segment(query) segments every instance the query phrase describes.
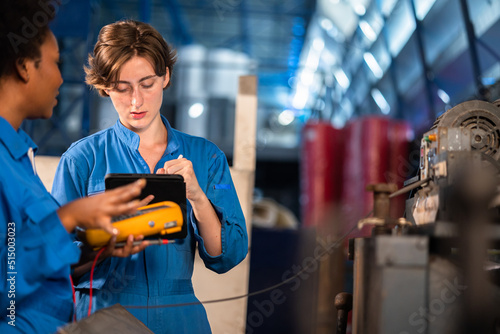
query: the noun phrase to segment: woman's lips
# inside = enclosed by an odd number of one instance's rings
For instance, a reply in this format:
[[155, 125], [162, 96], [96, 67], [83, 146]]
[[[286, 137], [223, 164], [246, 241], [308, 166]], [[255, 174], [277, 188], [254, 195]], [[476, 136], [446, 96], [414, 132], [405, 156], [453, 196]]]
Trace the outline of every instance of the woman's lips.
[[144, 117], [145, 117], [145, 116], [147, 112], [143, 111], [139, 111], [135, 112], [131, 112], [132, 117], [135, 119], [140, 119]]

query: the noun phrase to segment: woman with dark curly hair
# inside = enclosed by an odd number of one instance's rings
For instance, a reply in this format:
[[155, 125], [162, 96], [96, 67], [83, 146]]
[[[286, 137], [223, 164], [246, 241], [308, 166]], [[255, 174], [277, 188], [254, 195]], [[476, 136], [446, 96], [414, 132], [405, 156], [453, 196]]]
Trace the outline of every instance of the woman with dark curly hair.
[[[120, 118], [114, 126], [76, 142], [63, 155], [57, 171], [52, 193], [59, 201], [64, 202], [103, 191], [105, 187], [104, 178], [107, 173], [165, 173], [182, 175], [186, 184], [188, 236], [172, 245], [148, 247], [142, 252], [126, 258], [108, 257], [94, 271], [92, 307], [97, 309], [118, 303], [130, 307], [129, 311], [156, 333], [210, 333], [210, 328], [204, 308], [195, 297], [191, 280], [196, 247], [206, 267], [218, 273], [225, 273], [245, 258], [248, 248], [247, 234], [244, 219], [224, 153], [212, 143], [205, 139], [188, 135], [172, 128], [167, 120], [160, 113], [164, 89], [169, 86], [176, 55], [158, 32], [150, 24], [134, 21], [119, 21], [102, 28], [86, 69], [88, 83], [98, 90], [102, 96], [109, 96]], [[90, 299], [90, 275], [88, 271], [76, 281], [78, 316], [86, 316]]]
[[[138, 196], [145, 184], [144, 179], [132, 185], [90, 198], [79, 199], [60, 207], [56, 200], [48, 193], [36, 173], [34, 158], [37, 148], [34, 143], [20, 127], [25, 119], [49, 118], [57, 101], [58, 90], [63, 81], [58, 67], [59, 53], [56, 38], [47, 26], [56, 11], [50, 0], [1, 0], [0, 5], [0, 97], [0, 157], [1, 164], [0, 190], [0, 333], [53, 333], [61, 326], [70, 321], [73, 313], [72, 292], [70, 280], [70, 265], [78, 261], [80, 253], [70, 234], [78, 226], [89, 228], [102, 228], [112, 234], [118, 233], [111, 225], [112, 216], [130, 213], [144, 203], [132, 199]], [[133, 251], [144, 249], [138, 246]]]

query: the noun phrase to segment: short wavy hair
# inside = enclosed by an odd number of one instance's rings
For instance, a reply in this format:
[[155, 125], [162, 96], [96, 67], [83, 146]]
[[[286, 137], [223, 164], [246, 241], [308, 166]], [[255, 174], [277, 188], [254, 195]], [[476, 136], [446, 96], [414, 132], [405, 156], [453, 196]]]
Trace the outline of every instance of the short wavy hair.
[[[100, 31], [97, 42], [94, 48], [93, 55], [89, 55], [88, 60], [88, 66], [84, 67], [86, 75], [86, 83], [92, 86], [98, 91], [101, 96], [108, 96], [105, 90], [116, 86], [122, 66], [125, 63], [135, 56], [140, 56], [146, 58], [152, 65], [157, 76], [165, 76], [167, 67], [171, 78], [176, 58], [176, 53], [167, 43], [158, 31], [149, 24], [132, 20], [123, 20], [104, 26]], [[166, 88], [171, 84], [169, 83]]]
[[30, 59], [34, 60], [41, 57], [41, 53], [40, 48], [50, 31], [49, 24], [54, 18], [61, 1], [47, 0], [0, 0], [0, 78], [6, 77], [15, 73], [16, 63], [26, 59]]

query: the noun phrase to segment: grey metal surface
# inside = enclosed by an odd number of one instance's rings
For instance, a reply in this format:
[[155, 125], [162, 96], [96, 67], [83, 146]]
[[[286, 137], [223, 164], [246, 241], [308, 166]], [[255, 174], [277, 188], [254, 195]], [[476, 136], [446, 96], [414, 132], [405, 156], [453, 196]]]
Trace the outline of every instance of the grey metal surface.
[[361, 239], [355, 239], [355, 269], [353, 320], [353, 333], [388, 334], [393, 333], [398, 334], [412, 329], [409, 318], [411, 314], [425, 304], [427, 283], [428, 249], [428, 236], [377, 236], [372, 238]]
[[428, 237], [416, 236], [405, 236], [401, 237], [387, 236], [380, 236], [376, 238], [373, 246], [374, 250], [375, 264], [380, 267], [387, 266], [400, 266], [404, 267], [411, 266], [422, 266], [427, 264], [428, 260], [428, 252], [429, 242]]
[[456, 320], [462, 318], [462, 304], [464, 300], [464, 295], [466, 287], [463, 282], [463, 278], [456, 266], [448, 260], [440, 257], [433, 257], [429, 264], [428, 287], [428, 297], [426, 306], [418, 310], [418, 317], [414, 323], [419, 320], [419, 324], [413, 327], [415, 333], [421, 333], [422, 328], [426, 328], [428, 334], [450, 334], [459, 333], [459, 328], [457, 327], [461, 322]]

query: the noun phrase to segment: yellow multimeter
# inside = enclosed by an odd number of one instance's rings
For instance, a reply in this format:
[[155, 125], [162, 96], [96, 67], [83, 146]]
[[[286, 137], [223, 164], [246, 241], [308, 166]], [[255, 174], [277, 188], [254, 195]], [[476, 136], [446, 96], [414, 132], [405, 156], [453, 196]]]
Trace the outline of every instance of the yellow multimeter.
[[[145, 187], [138, 198], [142, 200], [149, 195], [154, 195], [154, 199], [149, 204], [153, 204], [165, 201], [172, 201], [180, 206], [183, 216], [183, 221], [187, 222], [186, 213], [187, 208], [186, 189], [186, 185], [182, 176], [173, 174], [151, 174], [117, 173], [110, 173], [105, 175], [105, 189], [108, 190], [117, 188], [135, 181], [139, 179], [146, 179], [147, 182]], [[163, 235], [161, 238], [170, 240], [179, 239], [184, 239], [187, 235], [187, 224], [185, 222], [180, 231]]]
[[[183, 214], [181, 208], [177, 203], [170, 201], [164, 201], [142, 207], [132, 214], [116, 216], [112, 220], [113, 225], [119, 232], [116, 239], [116, 243], [125, 241], [129, 235], [137, 236], [142, 235], [145, 237], [153, 235], [163, 235], [180, 232], [183, 226]], [[100, 248], [108, 243], [111, 238], [110, 234], [100, 229], [88, 229], [84, 231], [83, 238], [87, 244], [96, 249]]]

